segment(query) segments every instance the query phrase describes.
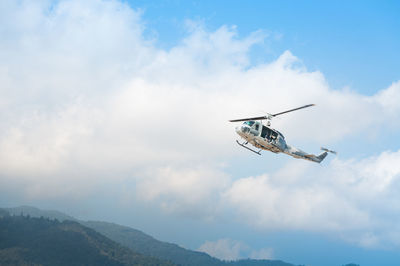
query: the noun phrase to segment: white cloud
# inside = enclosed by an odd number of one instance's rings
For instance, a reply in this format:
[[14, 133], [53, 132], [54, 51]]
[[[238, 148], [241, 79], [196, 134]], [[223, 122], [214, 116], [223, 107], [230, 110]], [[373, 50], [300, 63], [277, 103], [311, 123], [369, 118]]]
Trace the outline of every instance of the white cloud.
[[243, 258], [242, 255], [243, 251], [248, 251], [249, 247], [243, 243], [239, 241], [228, 239], [220, 239], [214, 242], [212, 241], [206, 241], [198, 250], [208, 253], [209, 255], [220, 259], [229, 261], [238, 259]]
[[393, 83], [390, 87], [385, 90], [380, 91], [373, 97], [375, 98], [377, 103], [384, 107], [385, 115], [390, 116], [388, 117], [392, 119], [390, 124], [394, 124], [399, 127], [398, 122], [398, 121], [396, 116], [398, 112], [400, 107], [399, 103], [400, 97], [400, 81], [398, 81]]
[[229, 179], [227, 175], [222, 172], [206, 167], [197, 167], [178, 169], [170, 167], [164, 167], [148, 173], [138, 180], [137, 187], [137, 194], [141, 199], [148, 200], [156, 200], [160, 202], [160, 206], [165, 210], [169, 212], [180, 212], [186, 215], [190, 215], [195, 218], [199, 217], [203, 218], [212, 219], [221, 212], [219, 204], [220, 193], [229, 185]]
[[272, 259], [274, 252], [272, 248], [264, 248], [257, 250], [253, 250], [246, 244], [240, 241], [235, 240], [227, 238], [223, 238], [215, 241], [207, 241], [200, 246], [198, 250], [204, 252], [208, 253], [209, 255], [222, 260], [230, 261], [249, 258], [254, 259]]
[[[286, 166], [284, 170], [271, 175], [265, 175], [245, 178], [235, 181], [231, 187], [226, 191], [225, 198], [232, 208], [237, 209], [238, 219], [243, 220], [252, 225], [264, 230], [286, 229], [303, 230], [325, 233], [339, 234], [344, 239], [365, 246], [385, 246], [398, 245], [398, 241], [388, 236], [398, 230], [397, 222], [400, 199], [395, 192], [400, 183], [400, 169], [396, 162], [400, 160], [400, 151], [395, 152], [385, 152], [378, 156], [357, 161], [353, 160], [345, 161], [336, 159], [323, 168], [316, 169], [314, 165], [308, 165], [305, 171], [301, 166], [302, 162], [294, 162]], [[300, 169], [297, 173], [291, 169]]]
[[274, 250], [271, 248], [263, 248], [259, 250], [255, 250], [250, 253], [250, 258], [255, 259], [261, 260], [266, 259], [273, 259], [274, 255]]
[[356, 228], [363, 225], [368, 219], [368, 215], [353, 207], [333, 191], [324, 186], [318, 186], [316, 182], [308, 187], [296, 186], [284, 186], [276, 185], [268, 176], [264, 176], [244, 178], [236, 181], [230, 189], [226, 192], [227, 201], [238, 208], [239, 214], [241, 218], [245, 218], [252, 224], [258, 227], [269, 229], [280, 229], [287, 228], [325, 231], [326, 230], [336, 230], [349, 227]]
[[[311, 72], [288, 50], [273, 62], [256, 65], [249, 64], [248, 53], [252, 46], [263, 41], [263, 31], [241, 38], [234, 27], [223, 26], [211, 33], [198, 24], [193, 24], [186, 38], [168, 51], [156, 48], [153, 40], [144, 39], [145, 24], [138, 12], [120, 1], [3, 1], [0, 5], [0, 85], [0, 191], [18, 191], [25, 196], [36, 199], [90, 197], [106, 182], [124, 186], [127, 192], [137, 191], [137, 195], [128, 199], [154, 202], [164, 210], [194, 217], [204, 216], [208, 219], [224, 214], [221, 208], [225, 207], [243, 217], [247, 223], [263, 229], [296, 229], [340, 233], [345, 238], [369, 246], [386, 241], [399, 245], [394, 236], [400, 229], [395, 224], [400, 199], [396, 192], [399, 185], [398, 152], [388, 152], [362, 160], [334, 160], [320, 169], [307, 162], [292, 161], [285, 168], [273, 173], [237, 179], [226, 173], [232, 158], [241, 155], [235, 145], [234, 125], [226, 121], [232, 118], [258, 114], [264, 110], [272, 113], [309, 103], [317, 103], [316, 107], [275, 120], [273, 125], [285, 133], [289, 142], [311, 142], [315, 147], [322, 143], [334, 143], [358, 134], [399, 128], [400, 83], [396, 82], [372, 96], [366, 96], [348, 89], [331, 90], [321, 72]], [[395, 233], [390, 235], [386, 228], [392, 228]], [[243, 165], [251, 170], [254, 165]], [[122, 197], [117, 190], [116, 197]]]

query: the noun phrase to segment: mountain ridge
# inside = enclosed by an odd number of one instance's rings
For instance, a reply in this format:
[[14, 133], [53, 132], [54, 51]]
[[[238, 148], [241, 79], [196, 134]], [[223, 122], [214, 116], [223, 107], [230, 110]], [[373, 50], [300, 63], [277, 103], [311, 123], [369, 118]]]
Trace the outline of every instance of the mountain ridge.
[[134, 265], [153, 266], [171, 266], [175, 264], [138, 253], [113, 241], [92, 229], [84, 226], [77, 222], [66, 220], [62, 222], [41, 217], [41, 218], [26, 216], [8, 215], [1, 211], [0, 222], [0, 265], [54, 265], [67, 266], [71, 265], [128, 266]]
[[294, 266], [296, 265], [277, 260], [264, 260], [244, 259], [233, 261], [223, 261], [213, 257], [208, 254], [203, 252], [186, 249], [176, 244], [160, 241], [141, 231], [130, 227], [107, 222], [95, 221], [82, 221], [58, 211], [43, 211], [37, 208], [28, 206], [21, 206], [14, 208], [2, 208], [15, 216], [22, 214], [34, 217], [44, 217], [61, 221], [68, 220], [72, 220], [90, 228], [110, 239], [130, 249], [135, 252], [160, 259], [166, 261], [170, 261], [178, 265], [187, 266], [209, 265], [210, 266]]

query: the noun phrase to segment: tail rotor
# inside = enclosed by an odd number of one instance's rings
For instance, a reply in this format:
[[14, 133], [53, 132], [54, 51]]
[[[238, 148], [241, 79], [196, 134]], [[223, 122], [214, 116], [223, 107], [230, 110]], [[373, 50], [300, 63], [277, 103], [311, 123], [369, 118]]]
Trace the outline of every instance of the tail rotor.
[[338, 153], [336, 151], [330, 150], [326, 148], [322, 147], [321, 146], [321, 150], [326, 151], [324, 152], [329, 152], [336, 155]]

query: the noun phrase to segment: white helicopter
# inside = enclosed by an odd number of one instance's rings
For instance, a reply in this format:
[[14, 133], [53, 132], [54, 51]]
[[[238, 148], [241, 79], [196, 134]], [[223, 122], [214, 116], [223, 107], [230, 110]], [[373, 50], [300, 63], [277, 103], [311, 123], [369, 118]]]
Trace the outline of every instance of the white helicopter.
[[[257, 154], [261, 155], [261, 150], [268, 150], [275, 153], [279, 153], [282, 152], [296, 158], [303, 159], [319, 163], [327, 156], [328, 152], [335, 154], [337, 152], [321, 147], [324, 152], [319, 155], [309, 154], [301, 150], [287, 144], [283, 135], [278, 131], [270, 127], [272, 118], [286, 113], [309, 107], [314, 106], [314, 104], [309, 104], [297, 108], [274, 114], [269, 114], [265, 116], [231, 120], [229, 122], [245, 122], [240, 126], [236, 127], [237, 134], [245, 140], [243, 143], [236, 141], [239, 145]], [[249, 143], [259, 149], [261, 149], [257, 151], [247, 146]], [[264, 125], [258, 120], [267, 120], [266, 125]]]

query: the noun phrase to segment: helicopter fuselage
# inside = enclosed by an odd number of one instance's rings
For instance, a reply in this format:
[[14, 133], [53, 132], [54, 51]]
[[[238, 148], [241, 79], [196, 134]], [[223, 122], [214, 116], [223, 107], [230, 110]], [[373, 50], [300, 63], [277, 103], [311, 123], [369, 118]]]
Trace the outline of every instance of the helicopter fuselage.
[[[324, 152], [318, 155], [310, 154], [287, 144], [283, 135], [278, 131], [269, 127], [270, 125], [270, 121], [273, 117], [313, 106], [315, 104], [310, 104], [274, 114], [269, 114], [262, 116], [229, 120], [229, 122], [239, 122], [244, 121], [244, 123], [236, 128], [236, 133], [246, 141], [241, 144], [237, 139], [237, 143], [241, 146], [257, 154], [261, 155], [261, 150], [266, 150], [276, 153], [282, 152], [295, 158], [308, 160], [319, 163], [326, 157], [328, 152], [336, 154], [336, 152], [325, 148], [321, 148]], [[260, 150], [257, 151], [246, 145], [249, 143]], [[260, 121], [263, 120], [267, 120], [267, 125], [263, 125]]]
[[247, 121], [235, 128], [238, 135], [257, 148], [261, 149], [268, 150], [275, 153], [284, 152], [287, 147], [284, 137], [280, 132], [268, 127], [257, 121]]
[[[278, 131], [265, 125], [258, 121], [246, 121], [241, 125], [236, 128], [236, 133], [245, 140], [245, 143], [237, 143], [241, 146], [258, 154], [260, 154], [261, 150], [266, 150], [276, 153], [282, 152], [295, 158], [308, 160], [319, 163], [326, 157], [327, 151], [334, 152], [326, 149], [325, 148], [323, 153], [317, 156], [312, 154], [309, 154], [301, 150], [287, 144], [283, 135]], [[260, 150], [256, 151], [246, 146], [249, 143]]]

